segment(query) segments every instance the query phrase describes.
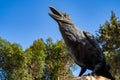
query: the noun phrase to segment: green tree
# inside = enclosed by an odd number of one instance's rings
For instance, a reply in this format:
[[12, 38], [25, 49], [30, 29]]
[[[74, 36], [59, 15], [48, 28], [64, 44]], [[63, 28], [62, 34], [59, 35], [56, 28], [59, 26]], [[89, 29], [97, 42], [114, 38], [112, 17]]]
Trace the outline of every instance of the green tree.
[[46, 53], [45, 55], [46, 46], [43, 40], [41, 39], [36, 40], [38, 41], [34, 41], [33, 45], [25, 51], [27, 58], [28, 62], [27, 63], [30, 75], [31, 74], [33, 78], [33, 80], [40, 80], [43, 75], [43, 71], [45, 63], [45, 61]]
[[0, 66], [3, 70], [4, 72], [5, 70], [6, 76], [5, 78], [9, 80], [30, 80], [29, 77], [30, 76], [26, 74], [28, 73], [25, 68], [25, 67], [24, 63], [25, 65], [25, 58], [26, 60], [24, 52], [23, 53], [22, 49], [18, 44], [14, 43], [12, 44], [4, 40], [3, 41], [0, 37], [0, 59], [1, 57], [0, 63], [1, 61]]
[[113, 11], [112, 10], [111, 15], [110, 21], [106, 21], [104, 25], [100, 26], [99, 33], [97, 37], [97, 39], [102, 46], [104, 51], [107, 58], [107, 61], [111, 64], [112, 68], [111, 73], [112, 71], [113, 76], [114, 74], [116, 78], [118, 78], [120, 74], [120, 65], [119, 67], [120, 61], [120, 22]]
[[72, 77], [72, 74], [70, 70], [70, 67], [73, 62], [69, 55], [68, 54], [67, 49], [66, 51], [66, 47], [63, 41], [59, 41], [54, 44], [55, 43], [53, 43], [51, 38], [50, 37], [47, 41], [46, 47], [47, 45], [47, 49], [46, 52], [47, 50], [46, 55], [47, 55], [45, 63], [46, 64], [45, 66], [45, 70], [44, 72], [45, 76], [44, 74], [45, 79], [56, 80], [60, 79], [61, 80], [65, 80], [70, 77]]
[[73, 61], [70, 57], [66, 49], [66, 47], [63, 41], [58, 41], [55, 43], [54, 44], [51, 38], [47, 39], [46, 43], [41, 39], [34, 41], [32, 45], [24, 51], [23, 51], [21, 46], [15, 43], [12, 44], [9, 42], [0, 38], [0, 78], [3, 80], [56, 80], [60, 79], [61, 80], [65, 80], [70, 77], [74, 77], [73, 76], [71, 72], [70, 67], [72, 66], [73, 62]]

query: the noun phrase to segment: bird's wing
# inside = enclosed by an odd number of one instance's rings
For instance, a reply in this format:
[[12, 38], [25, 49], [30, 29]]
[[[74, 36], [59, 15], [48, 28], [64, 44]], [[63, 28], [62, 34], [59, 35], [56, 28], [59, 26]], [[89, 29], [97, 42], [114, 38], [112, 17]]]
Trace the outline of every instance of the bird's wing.
[[102, 53], [102, 49], [99, 47], [98, 43], [92, 34], [88, 33], [90, 32], [83, 31], [83, 33], [87, 39], [91, 44], [93, 47], [97, 49], [99, 53]]

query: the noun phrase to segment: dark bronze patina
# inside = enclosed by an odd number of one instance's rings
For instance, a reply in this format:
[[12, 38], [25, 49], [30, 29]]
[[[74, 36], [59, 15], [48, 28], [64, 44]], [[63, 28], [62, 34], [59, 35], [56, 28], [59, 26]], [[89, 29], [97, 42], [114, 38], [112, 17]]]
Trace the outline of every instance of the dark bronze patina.
[[112, 79], [110, 80], [114, 80], [114, 79], [110, 73], [109, 70], [110, 68], [108, 64], [106, 64], [105, 56], [104, 55], [102, 50], [99, 46], [96, 40], [93, 35], [92, 35], [88, 32], [78, 29], [73, 23], [70, 17], [66, 14], [58, 11], [54, 8], [53, 7], [49, 7], [53, 13], [54, 14], [49, 13], [50, 16], [58, 23], [60, 31], [67, 47], [68, 51], [70, 55], [74, 60], [76, 63], [77, 64], [81, 67], [81, 71], [79, 75], [80, 76], [87, 70], [85, 69], [89, 69], [93, 71], [91, 74], [94, 75], [99, 75]]

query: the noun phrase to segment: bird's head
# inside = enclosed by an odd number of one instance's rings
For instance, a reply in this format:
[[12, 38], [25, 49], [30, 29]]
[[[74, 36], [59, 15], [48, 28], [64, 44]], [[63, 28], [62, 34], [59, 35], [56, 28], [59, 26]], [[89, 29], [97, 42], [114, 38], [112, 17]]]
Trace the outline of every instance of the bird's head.
[[58, 11], [54, 8], [53, 7], [49, 7], [50, 9], [53, 13], [54, 14], [49, 13], [50, 16], [57, 22], [59, 23], [57, 24], [64, 23], [69, 24], [73, 24], [71, 19], [70, 19], [69, 15], [65, 14], [67, 13], [62, 13]]

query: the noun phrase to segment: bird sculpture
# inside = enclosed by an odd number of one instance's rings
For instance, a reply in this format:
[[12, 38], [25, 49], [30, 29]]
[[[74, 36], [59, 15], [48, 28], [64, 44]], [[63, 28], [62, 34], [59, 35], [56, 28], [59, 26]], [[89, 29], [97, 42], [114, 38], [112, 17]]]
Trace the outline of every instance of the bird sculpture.
[[100, 75], [108, 78], [112, 80], [115, 80], [112, 76], [109, 71], [110, 67], [106, 62], [106, 60], [102, 50], [98, 44], [96, 40], [93, 35], [92, 35], [88, 32], [78, 29], [73, 23], [70, 17], [65, 13], [60, 12], [55, 9], [56, 8], [50, 7], [49, 7], [52, 12], [53, 13], [49, 13], [50, 16], [58, 23], [60, 32], [61, 32], [61, 34], [66, 45], [68, 51], [71, 57], [72, 57], [76, 64], [80, 66], [81, 67], [81, 71], [79, 75], [80, 76], [88, 69], [92, 70], [92, 75]]

